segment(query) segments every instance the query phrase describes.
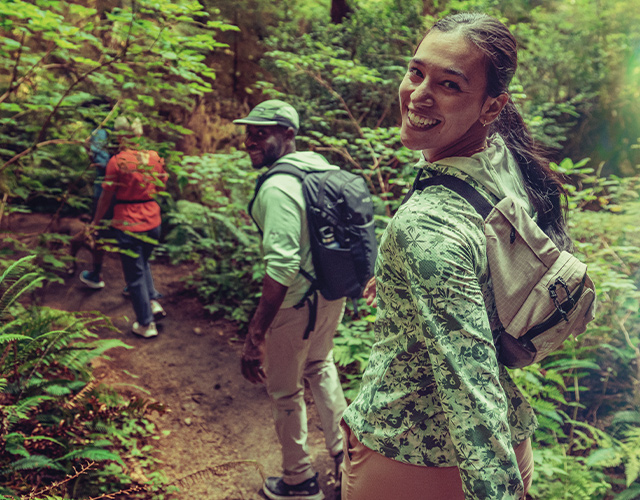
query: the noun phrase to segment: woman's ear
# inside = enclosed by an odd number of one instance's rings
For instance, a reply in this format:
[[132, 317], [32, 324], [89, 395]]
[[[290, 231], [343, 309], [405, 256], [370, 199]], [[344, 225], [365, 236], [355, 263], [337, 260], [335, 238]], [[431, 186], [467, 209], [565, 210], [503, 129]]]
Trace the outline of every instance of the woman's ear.
[[480, 120], [483, 124], [488, 125], [495, 121], [502, 110], [509, 100], [509, 96], [507, 93], [503, 93], [495, 97], [488, 97], [485, 101], [480, 118]]

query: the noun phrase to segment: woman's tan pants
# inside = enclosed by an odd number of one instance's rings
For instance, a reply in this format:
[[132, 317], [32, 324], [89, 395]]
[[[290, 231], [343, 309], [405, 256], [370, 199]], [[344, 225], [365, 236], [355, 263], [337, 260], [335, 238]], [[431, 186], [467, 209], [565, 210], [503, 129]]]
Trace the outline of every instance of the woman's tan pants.
[[[342, 480], [342, 500], [464, 500], [461, 478], [457, 467], [429, 467], [407, 464], [386, 457], [369, 449], [360, 443], [343, 420], [342, 423], [344, 456]], [[526, 492], [530, 488], [533, 472], [533, 459], [530, 439], [526, 439], [514, 449]]]

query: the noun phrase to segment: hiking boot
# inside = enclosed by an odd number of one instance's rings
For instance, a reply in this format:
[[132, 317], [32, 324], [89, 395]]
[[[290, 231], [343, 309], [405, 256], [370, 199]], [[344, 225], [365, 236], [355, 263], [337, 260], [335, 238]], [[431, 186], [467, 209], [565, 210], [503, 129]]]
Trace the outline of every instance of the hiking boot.
[[159, 302], [155, 300], [151, 300], [150, 302], [151, 306], [151, 311], [153, 315], [156, 322], [161, 320], [165, 318], [167, 314]]
[[264, 493], [270, 500], [320, 500], [324, 498], [324, 494], [320, 489], [318, 481], [318, 474], [316, 473], [313, 477], [303, 482], [296, 485], [290, 485], [284, 482], [282, 477], [270, 477], [265, 480], [263, 488]]
[[83, 271], [79, 276], [80, 281], [84, 284], [90, 288], [95, 289], [101, 289], [105, 287], [105, 282], [100, 279], [100, 276], [96, 273], [88, 271]]
[[149, 338], [157, 336], [158, 334], [157, 328], [155, 322], [152, 321], [149, 325], [144, 326], [139, 324], [139, 322], [134, 322], [132, 326], [132, 332], [135, 334], [145, 338]]
[[344, 458], [344, 452], [340, 451], [337, 455], [333, 456], [335, 467], [335, 490], [338, 491], [341, 489], [342, 470], [341, 466]]

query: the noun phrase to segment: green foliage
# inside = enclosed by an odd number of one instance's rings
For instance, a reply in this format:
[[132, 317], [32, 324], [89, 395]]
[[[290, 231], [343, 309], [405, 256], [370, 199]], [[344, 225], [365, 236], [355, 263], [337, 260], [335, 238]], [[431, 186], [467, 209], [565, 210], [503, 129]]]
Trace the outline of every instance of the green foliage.
[[0, 191], [34, 206], [54, 211], [65, 205], [77, 210], [87, 210], [86, 189], [91, 186], [92, 173], [86, 151], [91, 131], [97, 127], [111, 127], [113, 118], [122, 113], [140, 118], [148, 133], [140, 140], [140, 146], [158, 150], [167, 160], [170, 169], [180, 169], [174, 142], [190, 130], [166, 118], [167, 113], [191, 109], [197, 99], [210, 91], [215, 73], [205, 61], [206, 54], [222, 49], [225, 45], [215, 41], [214, 34], [234, 28], [204, 11], [199, 3], [188, 0], [170, 1], [139, 0], [107, 9], [98, 2], [98, 9], [55, 1], [31, 2], [16, 0], [0, 6], [0, 95], [0, 141], [4, 146], [0, 151]]
[[[110, 389], [98, 383], [92, 376], [91, 362], [113, 348], [130, 346], [117, 339], [100, 339], [93, 331], [97, 328], [112, 328], [106, 318], [97, 314], [80, 314], [35, 307], [25, 308], [16, 303], [18, 296], [42, 281], [41, 271], [32, 265], [33, 257], [26, 257], [12, 264], [0, 277], [0, 302], [3, 312], [0, 325], [0, 453], [1, 493], [15, 495], [29, 494], [34, 484], [52, 484], [57, 492], [113, 493], [132, 485], [128, 462], [134, 459], [152, 471], [157, 465], [151, 449], [146, 445], [144, 456], [139, 451], [141, 444], [156, 432], [144, 415], [151, 410], [164, 411], [160, 405], [138, 399], [126, 400]], [[101, 466], [85, 469], [81, 475], [73, 472], [88, 462]], [[161, 489], [164, 479], [157, 475], [151, 488]]]
[[[30, 264], [34, 257], [27, 257], [17, 261], [9, 266], [0, 277], [0, 320], [3, 320], [8, 313], [11, 306], [21, 295], [41, 284], [42, 278], [35, 272], [29, 272]], [[4, 325], [0, 328], [0, 333], [4, 333], [5, 328]]]
[[[638, 280], [640, 265], [637, 250], [640, 240], [637, 223], [640, 206], [637, 188], [640, 178], [602, 177], [600, 172], [589, 167], [587, 160], [574, 163], [566, 158], [553, 168], [571, 178], [569, 224], [579, 255], [589, 265], [589, 273], [596, 285], [597, 297], [597, 318], [576, 341], [566, 343], [564, 348], [543, 361], [541, 365], [513, 371], [513, 376], [536, 410], [540, 426], [535, 436], [538, 444], [533, 448], [545, 450], [539, 466], [547, 471], [534, 482], [533, 498], [604, 498], [613, 491], [620, 492], [620, 498], [626, 498], [626, 489], [633, 492], [633, 483], [638, 479], [637, 437], [640, 421], [637, 412], [640, 396], [638, 389], [640, 358], [640, 325]], [[564, 480], [551, 472], [556, 463], [565, 473]], [[627, 480], [620, 486], [615, 478], [623, 469]], [[621, 425], [625, 429], [620, 439]]]
[[600, 471], [586, 465], [583, 457], [570, 455], [564, 446], [556, 446], [539, 449], [534, 448], [534, 460], [536, 475], [529, 493], [534, 499], [565, 500], [604, 500], [609, 492], [611, 487], [605, 475]]
[[214, 315], [223, 314], [243, 327], [247, 325], [260, 293], [260, 280], [264, 272], [264, 267], [260, 252], [260, 241], [254, 225], [245, 210], [252, 195], [256, 176], [245, 155], [237, 153], [228, 154], [206, 155], [199, 157], [186, 157], [178, 181], [184, 196], [199, 201], [178, 200], [168, 214], [168, 221], [172, 228], [166, 237], [165, 247], [174, 261], [189, 259], [198, 267], [185, 280], [195, 290], [203, 301], [205, 309]]
[[398, 135], [397, 87], [403, 75], [411, 53], [423, 30], [418, 2], [398, 2], [402, 8], [396, 9], [392, 2], [378, 2], [375, 9], [358, 9], [340, 25], [316, 23], [312, 32], [300, 36], [291, 25], [278, 26], [267, 43], [271, 50], [265, 54], [263, 64], [278, 85], [260, 81], [259, 88], [268, 96], [285, 98], [299, 111], [301, 118], [301, 133], [298, 139], [312, 149], [327, 155], [329, 159], [345, 168], [362, 174], [377, 198], [379, 213], [389, 216], [397, 205], [397, 200], [406, 188], [412, 173], [410, 166], [416, 154], [402, 147]]
[[[588, 458], [587, 463], [591, 466], [617, 467], [623, 464], [625, 468], [625, 480], [627, 489], [640, 478], [640, 427], [636, 419], [636, 426], [630, 426], [621, 432], [623, 439], [617, 440], [608, 447], [599, 449], [592, 453]], [[636, 415], [640, 415], [637, 411]]]
[[[375, 310], [369, 312], [369, 314], [351, 321], [347, 319], [338, 326], [337, 335], [334, 341], [334, 360], [340, 368], [345, 381], [343, 385], [345, 396], [348, 400], [353, 400], [358, 393], [361, 375], [368, 364], [371, 348], [374, 342], [373, 324], [375, 320]], [[365, 305], [362, 298], [359, 306], [363, 309], [367, 308], [374, 309]]]
[[[301, 118], [300, 146], [324, 153], [331, 161], [363, 175], [375, 196], [377, 231], [382, 231], [409, 186], [416, 154], [402, 147], [398, 138], [397, 87], [410, 56], [430, 20], [450, 12], [476, 10], [500, 16], [513, 28], [519, 43], [519, 69], [511, 91], [537, 138], [568, 157], [553, 167], [570, 177], [570, 227], [579, 255], [586, 261], [597, 288], [598, 316], [585, 334], [538, 365], [511, 373], [536, 409], [540, 424], [534, 448], [537, 474], [531, 493], [535, 499], [587, 498], [628, 500], [639, 497], [640, 319], [640, 259], [638, 151], [640, 69], [637, 0], [600, 2], [512, 2], [505, 0], [457, 0], [424, 3], [417, 0], [362, 0], [350, 3], [355, 12], [340, 25], [329, 24], [328, 3], [286, 1], [279, 5], [241, 0], [236, 4], [220, 3], [225, 12], [239, 11], [261, 22], [247, 29], [264, 42], [256, 53], [267, 52], [260, 62], [265, 72], [257, 87], [266, 97], [283, 97], [299, 110]], [[173, 144], [189, 131], [183, 117], [211, 90], [214, 74], [209, 58], [226, 49], [211, 36], [231, 28], [215, 9], [186, 1], [136, 2], [105, 11], [62, 2], [18, 0], [0, 5], [0, 186], [11, 211], [27, 206], [87, 210], [91, 179], [85, 148], [90, 131], [97, 126], [108, 127], [119, 112], [141, 117], [148, 132], [141, 145], [160, 151], [174, 175], [165, 205], [168, 211], [165, 249], [174, 260], [194, 262], [187, 283], [202, 297], [207, 310], [246, 325], [258, 298], [263, 270], [258, 237], [245, 209], [256, 178], [245, 155], [234, 152], [181, 159]], [[154, 430], [144, 415], [145, 401], [125, 402], [105, 387], [93, 387], [88, 362], [116, 345], [95, 338], [91, 333], [93, 318], [43, 310], [24, 310], [15, 299], [39, 278], [6, 285], [6, 317], [0, 334], [2, 409], [0, 429], [4, 447], [0, 467], [14, 462], [12, 486], [24, 493], [31, 474], [51, 480], [81, 457], [104, 459], [100, 470], [84, 474], [107, 492], [114, 477], [119, 485], [129, 484], [122, 463], [151, 456], [140, 442]], [[335, 354], [349, 399], [354, 397], [373, 342], [373, 312], [360, 302], [363, 315], [353, 319], [347, 314], [335, 340]], [[62, 270], [64, 261], [40, 247], [36, 261]], [[69, 423], [69, 401], [80, 416], [81, 432]], [[60, 437], [52, 431], [61, 424], [75, 430]], [[577, 160], [588, 155], [596, 161]]]
[[[606, 2], [592, 2], [588, 0], [578, 0], [574, 2], [544, 2], [523, 16], [512, 18], [515, 33], [520, 43], [518, 81], [526, 91], [526, 99], [520, 101], [527, 116], [539, 119], [530, 121], [538, 138], [555, 147], [561, 144], [571, 147], [565, 154], [588, 154], [599, 161], [608, 161], [610, 172], [630, 174], [640, 161], [640, 157], [629, 147], [640, 135], [640, 102], [637, 98], [640, 61], [637, 50], [640, 37], [636, 28], [640, 19], [640, 5], [637, 0], [614, 0]], [[621, 147], [612, 147], [613, 137]]]

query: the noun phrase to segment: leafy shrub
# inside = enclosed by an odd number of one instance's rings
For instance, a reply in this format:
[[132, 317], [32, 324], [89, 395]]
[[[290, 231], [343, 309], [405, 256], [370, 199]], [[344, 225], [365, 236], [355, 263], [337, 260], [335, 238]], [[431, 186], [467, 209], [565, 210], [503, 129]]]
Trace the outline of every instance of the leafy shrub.
[[94, 176], [87, 153], [91, 131], [97, 128], [109, 129], [117, 115], [123, 113], [140, 118], [147, 132], [139, 141], [141, 147], [158, 151], [171, 171], [178, 170], [180, 154], [174, 144], [190, 130], [180, 125], [179, 115], [192, 109], [198, 98], [211, 91], [215, 72], [205, 61], [206, 55], [227, 46], [215, 41], [216, 33], [237, 28], [217, 20], [218, 11], [206, 12], [202, 6], [189, 0], [139, 0], [125, 4], [105, 4], [98, 2], [95, 8], [71, 2], [13, 0], [0, 3], [0, 72], [7, 77], [2, 79], [0, 102], [0, 188], [9, 203], [22, 203], [34, 209], [52, 212], [69, 210], [88, 211], [90, 190]]
[[352, 401], [358, 393], [361, 377], [368, 363], [369, 357], [374, 340], [373, 324], [375, 320], [375, 309], [364, 304], [364, 300], [360, 298], [360, 310], [369, 309], [369, 314], [351, 320], [348, 307], [345, 320], [338, 326], [337, 335], [334, 340], [334, 359], [339, 367], [344, 381], [342, 385], [347, 399]]
[[[136, 486], [130, 476], [131, 462], [136, 460], [151, 471], [152, 484], [140, 490], [160, 488], [165, 480], [153, 469], [156, 464], [151, 447], [142, 443], [155, 433], [154, 425], [145, 417], [151, 410], [163, 411], [162, 405], [139, 399], [126, 400], [93, 378], [90, 361], [105, 356], [107, 351], [116, 347], [131, 348], [118, 339], [101, 339], [92, 331], [99, 327], [110, 327], [108, 319], [98, 314], [80, 314], [35, 307], [24, 308], [17, 301], [20, 295], [40, 284], [39, 271], [30, 265], [31, 256], [18, 261], [8, 268], [0, 279], [0, 390], [0, 470], [2, 479], [0, 494], [13, 495], [28, 494], [34, 485], [52, 485], [51, 491], [82, 493], [110, 493]], [[74, 470], [83, 468], [83, 474], [74, 474]], [[86, 463], [101, 465], [84, 467]]]
[[188, 259], [196, 263], [196, 270], [186, 278], [186, 283], [194, 289], [204, 303], [205, 309], [213, 314], [223, 314], [243, 327], [247, 325], [260, 293], [260, 280], [265, 270], [260, 252], [260, 242], [257, 231], [246, 211], [255, 183], [256, 174], [244, 153], [230, 153], [185, 158], [178, 182], [186, 199], [180, 200], [173, 204], [167, 218], [170, 229], [165, 239], [165, 246], [170, 256], [175, 262]]

